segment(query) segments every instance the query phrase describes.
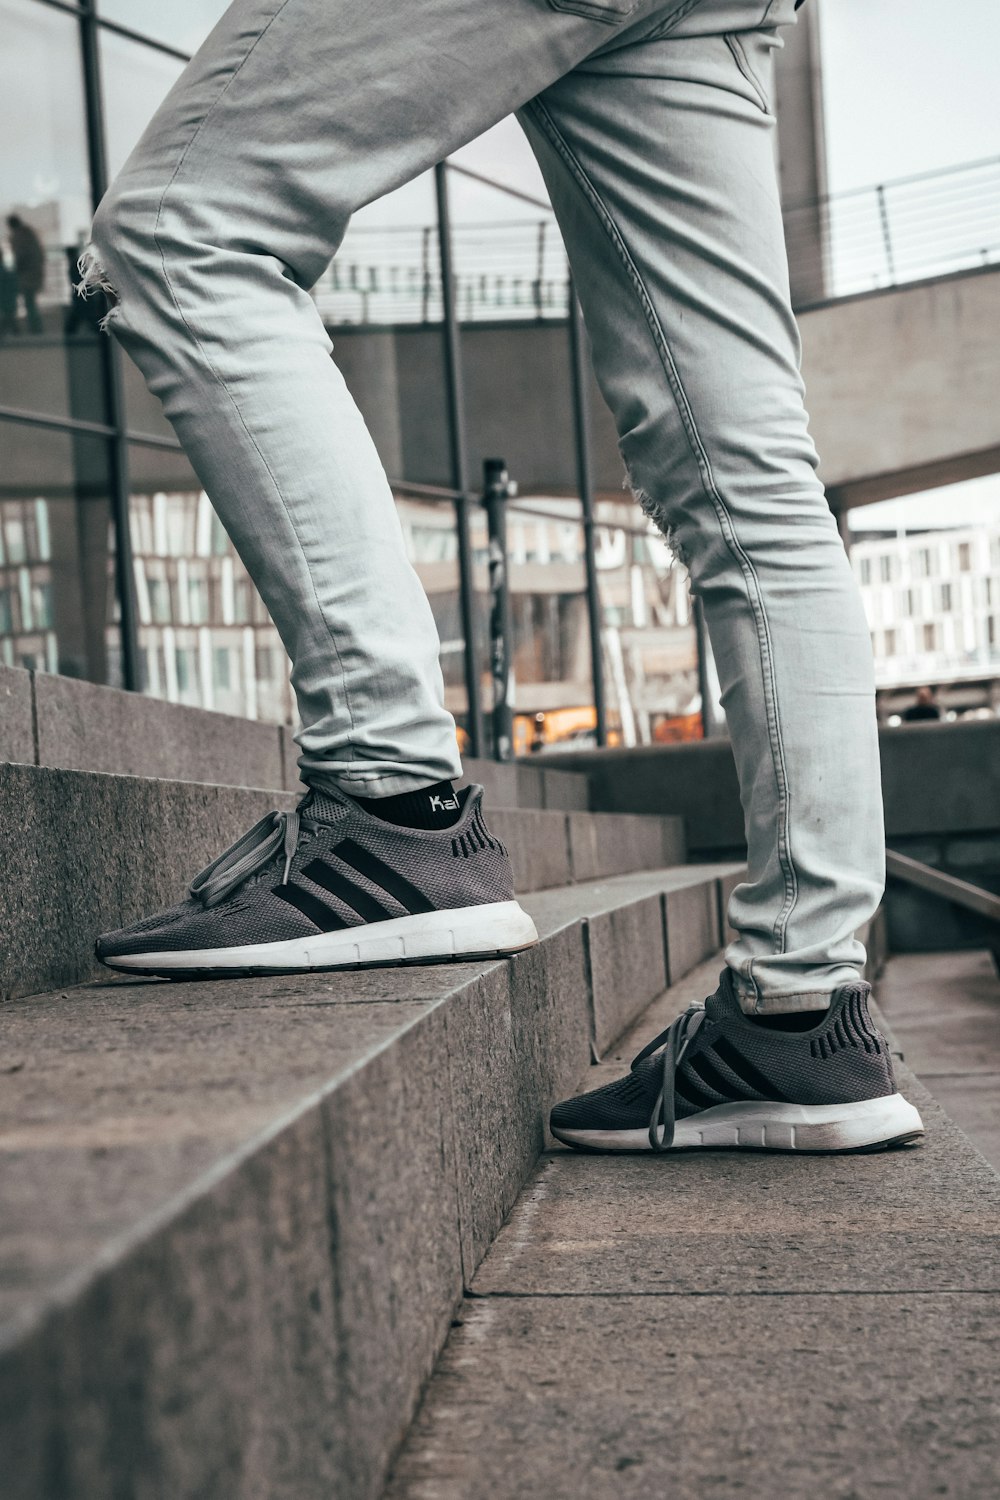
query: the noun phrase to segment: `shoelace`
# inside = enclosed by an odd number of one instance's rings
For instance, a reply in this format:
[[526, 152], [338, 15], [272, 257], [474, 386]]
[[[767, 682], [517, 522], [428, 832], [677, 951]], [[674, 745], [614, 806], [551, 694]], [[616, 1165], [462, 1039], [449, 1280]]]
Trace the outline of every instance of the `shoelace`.
[[281, 884], [287, 884], [291, 865], [303, 826], [313, 832], [320, 825], [303, 811], [301, 802], [292, 812], [270, 812], [232, 846], [197, 874], [189, 886], [189, 894], [208, 908], [226, 898], [235, 888], [261, 869], [283, 848], [285, 859]]
[[696, 1002], [675, 1019], [673, 1023], [643, 1048], [631, 1064], [633, 1072], [637, 1064], [663, 1047], [661, 1084], [649, 1123], [649, 1142], [654, 1151], [666, 1151], [672, 1146], [675, 1128], [675, 1109], [674, 1086], [676, 1072], [683, 1060], [690, 1043], [705, 1018], [705, 1002]]

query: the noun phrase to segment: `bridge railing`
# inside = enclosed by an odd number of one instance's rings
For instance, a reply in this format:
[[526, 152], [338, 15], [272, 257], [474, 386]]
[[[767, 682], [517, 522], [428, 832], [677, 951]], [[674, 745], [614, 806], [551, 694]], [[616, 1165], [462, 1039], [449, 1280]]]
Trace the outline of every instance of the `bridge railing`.
[[1000, 260], [1000, 156], [941, 170], [900, 178], [857, 190], [828, 196], [816, 201], [785, 206], [783, 215], [790, 258], [804, 245], [822, 244], [824, 282], [832, 298], [965, 270]]
[[[830, 299], [1000, 262], [1000, 156], [787, 206], [784, 211], [785, 232], [791, 258], [808, 250], [823, 259], [820, 281]], [[452, 225], [458, 313], [462, 321], [509, 319], [566, 319], [568, 308], [568, 266], [553, 211], [541, 200], [517, 194], [534, 212]], [[340, 252], [314, 292], [326, 320], [339, 324], [434, 323], [443, 318], [437, 224], [368, 226], [360, 215], [348, 232]]]

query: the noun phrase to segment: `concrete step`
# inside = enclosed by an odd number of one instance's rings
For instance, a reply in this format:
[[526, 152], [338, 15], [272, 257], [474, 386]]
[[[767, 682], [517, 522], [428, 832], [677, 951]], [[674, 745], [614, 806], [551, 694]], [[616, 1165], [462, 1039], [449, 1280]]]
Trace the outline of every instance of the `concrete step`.
[[[1000, 1179], [904, 1065], [900, 1087], [920, 1107], [929, 1135], [922, 1148], [853, 1158], [701, 1151], [666, 1158], [586, 1156], [556, 1148], [542, 1159], [473, 1281], [386, 1492], [386, 1500], [489, 1500], [499, 1492], [526, 1500], [648, 1500], [649, 1495], [677, 1495], [689, 1500], [736, 1500], [739, 1496], [960, 1495], [966, 1500], [995, 1496], [1000, 1444], [995, 1417], [1000, 1301]], [[581, 1070], [581, 1089], [621, 1075], [637, 1047], [715, 984], [714, 958], [658, 1000], [602, 1066]]]
[[[92, 1500], [118, 1494], [188, 1500], [368, 1500], [378, 1494], [467, 1285], [544, 1146], [547, 1111], [574, 1084], [596, 1044], [595, 1019], [637, 1015], [679, 966], [718, 948], [720, 882], [734, 876], [732, 865], [627, 875], [525, 898], [542, 933], [539, 946], [507, 960], [412, 969], [189, 984], [120, 980], [13, 1001], [0, 1012], [0, 1199], [0, 1450], [4, 1455], [4, 1500]], [[646, 964], [621, 962], [626, 945], [647, 942]]]
[[[54, 768], [291, 791], [300, 791], [296, 747], [290, 727], [247, 720], [56, 675], [0, 666], [0, 761]], [[551, 768], [536, 760], [505, 763], [469, 758], [465, 763], [465, 779], [485, 785], [493, 806], [586, 811], [589, 806], [589, 777], [580, 770]]]
[[[0, 800], [8, 812], [0, 831], [0, 998], [76, 983], [102, 972], [92, 955], [95, 934], [129, 922], [180, 899], [192, 875], [273, 807], [293, 808], [295, 794], [173, 780], [160, 780], [0, 763]], [[526, 891], [679, 863], [685, 858], [681, 819], [487, 806], [492, 828], [511, 850], [520, 891]]]

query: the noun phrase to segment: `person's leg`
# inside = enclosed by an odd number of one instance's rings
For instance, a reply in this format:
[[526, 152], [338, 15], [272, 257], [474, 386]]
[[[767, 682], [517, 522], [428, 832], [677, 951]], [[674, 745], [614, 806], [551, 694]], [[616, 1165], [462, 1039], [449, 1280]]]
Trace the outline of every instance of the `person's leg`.
[[302, 727], [299, 737], [303, 775], [311, 784], [372, 797], [402, 793], [460, 773], [454, 722], [444, 708], [438, 638], [426, 597], [406, 555], [394, 501], [374, 445], [330, 355], [331, 345], [308, 291], [324, 271], [356, 209], [407, 181], [511, 111], [584, 56], [606, 32], [537, 0], [469, 4], [466, 0], [349, 4], [344, 0], [236, 0], [167, 98], [99, 209], [85, 266], [89, 284], [113, 290], [116, 303], [108, 324], [145, 373], [263, 597], [291, 658]]
[[591, 334], [598, 377], [618, 423], [623, 454], [640, 500], [683, 556], [705, 606], [736, 755], [747, 822], [750, 875], [731, 900], [730, 919], [737, 930], [716, 995], [689, 1009], [639, 1054], [626, 1078], [554, 1107], [552, 1133], [569, 1145], [610, 1151], [715, 1146], [831, 1151], [867, 1150], [921, 1139], [920, 1115], [896, 1089], [890, 1049], [871, 1018], [855, 930], [874, 909], [882, 886], [883, 847], [871, 653], [858, 593], [815, 471], [798, 370], [798, 342], [789, 300], [767, 94], [774, 21], [791, 19], [793, 0], [701, 0], [671, 29], [649, 28], [644, 41], [593, 57], [522, 113], [562, 223]]
[[[425, 828], [417, 820], [372, 816], [370, 797], [385, 814], [396, 796], [431, 799], [427, 788], [460, 772], [454, 723], [444, 708], [438, 642], [430, 608], [406, 555], [393, 498], [371, 439], [330, 356], [331, 345], [308, 291], [323, 272], [356, 209], [405, 182], [545, 88], [607, 39], [608, 24], [577, 12], [575, 0], [414, 0], [403, 7], [386, 0], [236, 0], [162, 106], [98, 211], [84, 277], [114, 298], [108, 322], [146, 375], [257, 585], [289, 651], [302, 722], [300, 767], [313, 792], [296, 814], [273, 814], [195, 878], [183, 904], [98, 941], [98, 956], [116, 968], [168, 974], [330, 967], [512, 951], [536, 940], [533, 924], [514, 899], [510, 860], [483, 822], [479, 787], [438, 797], [450, 826]], [[637, 15], [683, 7], [687, 0], [613, 0]]]
[[825, 1009], [836, 989], [859, 978], [865, 952], [854, 934], [879, 903], [885, 863], [870, 640], [857, 588], [818, 478], [798, 367], [799, 342], [790, 304], [768, 95], [775, 22], [793, 19], [793, 0], [701, 0], [673, 27], [649, 26], [646, 39], [596, 54], [530, 104], [520, 116], [548, 181], [591, 336], [597, 377], [617, 422], [631, 483], [689, 568], [693, 589], [703, 600], [738, 767], [748, 833], [750, 874], [732, 898], [729, 916], [738, 936], [726, 953], [744, 1010], [761, 1014]]
[[37, 302], [37, 293], [32, 290], [24, 290], [22, 294], [25, 310], [28, 331], [33, 334], [41, 334], [43, 330], [43, 325]]

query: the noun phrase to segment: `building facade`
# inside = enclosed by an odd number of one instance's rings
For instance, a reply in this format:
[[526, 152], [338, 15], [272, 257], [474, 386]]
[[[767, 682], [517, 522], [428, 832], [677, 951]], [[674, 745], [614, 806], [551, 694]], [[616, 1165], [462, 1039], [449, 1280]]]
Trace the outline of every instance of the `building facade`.
[[995, 524], [861, 536], [852, 543], [851, 560], [861, 590], [872, 635], [877, 684], [884, 714], [891, 714], [908, 705], [917, 687], [949, 685], [941, 697], [944, 708], [953, 710], [1000, 709], [1000, 525]]

